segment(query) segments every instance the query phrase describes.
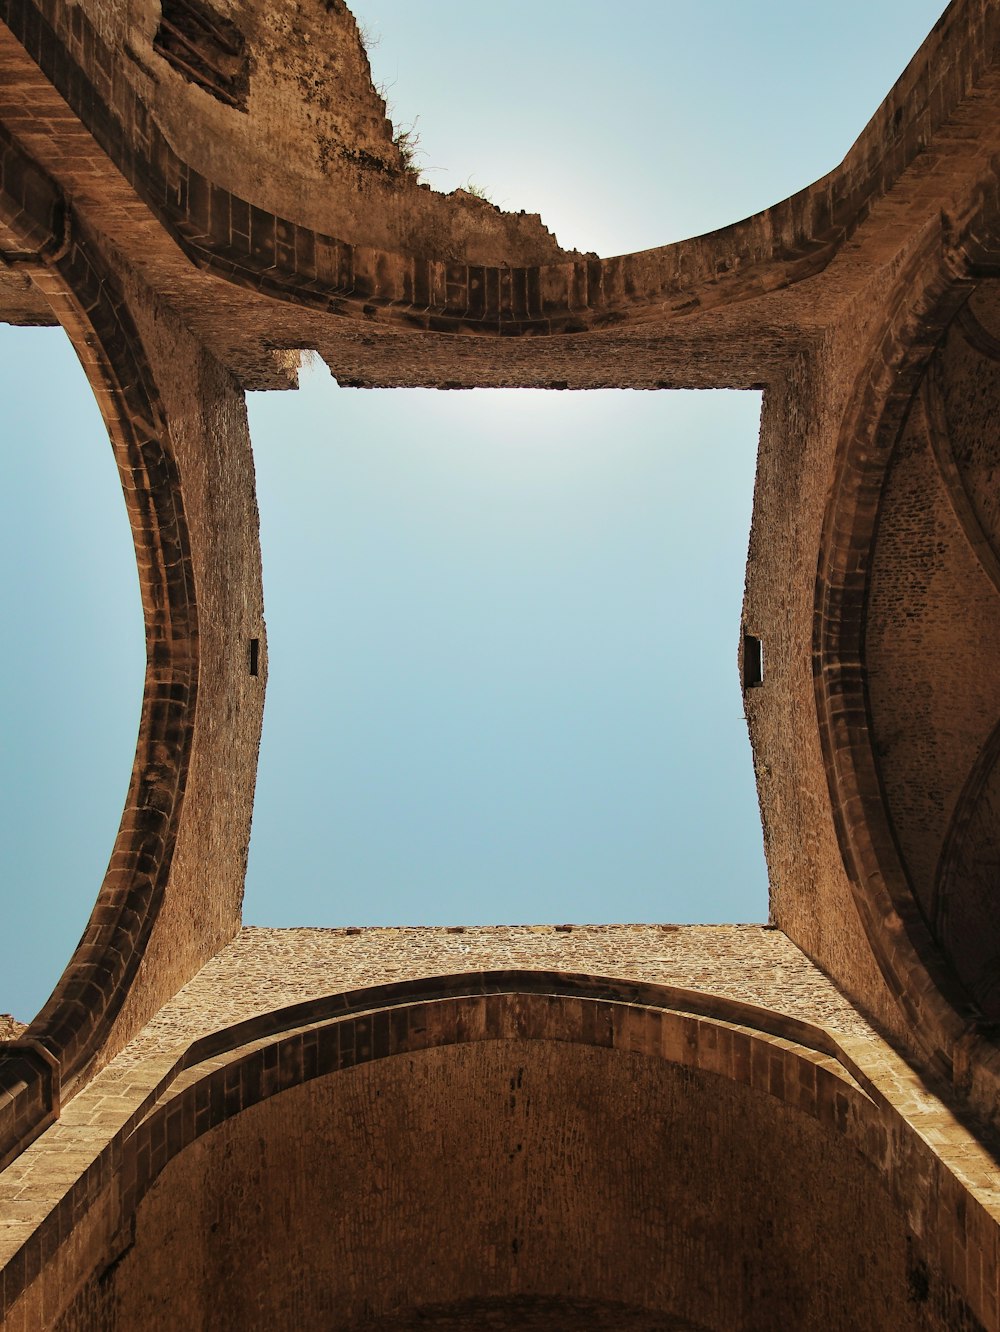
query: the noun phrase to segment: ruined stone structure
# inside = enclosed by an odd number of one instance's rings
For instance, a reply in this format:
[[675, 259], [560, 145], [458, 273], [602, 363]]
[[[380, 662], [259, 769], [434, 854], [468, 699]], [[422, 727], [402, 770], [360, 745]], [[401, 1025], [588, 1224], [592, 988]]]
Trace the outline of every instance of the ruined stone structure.
[[[197, 1328], [536, 1329], [965, 1332], [1000, 1328], [1000, 506], [1000, 2], [954, 0], [841, 167], [763, 214], [709, 237], [610, 260], [560, 251], [537, 219], [422, 188], [404, 167], [343, 0], [78, 0], [0, 0], [0, 317], [18, 323], [59, 321], [74, 343], [107, 421], [134, 532], [149, 647], [145, 694], [132, 782], [115, 849], [86, 933], [50, 1000], [24, 1032], [0, 1031], [0, 1324], [11, 1332]], [[741, 642], [748, 687], [764, 640], [767, 675], [746, 697], [771, 883], [770, 926], [278, 931], [240, 928], [240, 904], [267, 666], [253, 477], [242, 390], [292, 387], [300, 348], [317, 348], [342, 384], [765, 389]]]

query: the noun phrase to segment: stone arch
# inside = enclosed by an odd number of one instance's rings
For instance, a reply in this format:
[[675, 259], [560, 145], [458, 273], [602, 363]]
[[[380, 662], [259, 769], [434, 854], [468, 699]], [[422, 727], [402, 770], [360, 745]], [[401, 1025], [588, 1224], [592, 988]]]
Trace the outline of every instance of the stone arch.
[[[136, 753], [124, 811], [109, 866], [84, 935], [51, 996], [20, 1040], [0, 1045], [0, 1166], [10, 1160], [58, 1115], [60, 1101], [118, 1048], [126, 1036], [238, 928], [238, 892], [187, 931], [171, 967], [158, 974], [139, 971], [169, 891], [173, 891], [176, 909], [182, 905], [174, 864], [195, 742], [198, 697], [204, 669], [198, 602], [203, 575], [195, 563], [209, 556], [203, 534], [192, 528], [186, 495], [201, 503], [205, 486], [182, 481], [180, 455], [193, 423], [172, 421], [160, 386], [172, 376], [163, 360], [154, 371], [148, 332], [141, 334], [133, 313], [135, 303], [106, 262], [100, 245], [49, 180], [4, 133], [1, 142], [0, 216], [19, 247], [16, 260], [27, 268], [69, 336], [95, 394], [115, 452], [134, 540], [146, 633], [147, 665]], [[215, 452], [246, 444], [245, 424], [235, 418], [229, 440], [221, 429]], [[204, 417], [217, 407], [206, 387]], [[255, 528], [247, 540], [253, 557], [257, 550]], [[240, 781], [253, 780], [253, 765]]]
[[[886, 1090], [822, 1029], [736, 1001], [659, 986], [546, 972], [498, 972], [431, 978], [343, 994], [260, 1016], [195, 1043], [164, 1077], [145, 1104], [65, 1202], [76, 1218], [76, 1245], [59, 1250], [59, 1207], [30, 1242], [57, 1252], [40, 1279], [77, 1296], [54, 1324], [64, 1332], [197, 1324], [211, 1311], [214, 1325], [394, 1329], [412, 1325], [464, 1330], [489, 1316], [491, 1326], [550, 1326], [685, 1330], [773, 1328], [779, 1297], [791, 1326], [975, 1328], [981, 1293], [965, 1282], [965, 1247], [978, 1251], [996, 1240], [987, 1214], [968, 1209], [959, 1272], [953, 1235], [960, 1185], [885, 1096]], [[247, 1282], [227, 1280], [232, 1304], [213, 1306], [216, 1264], [247, 1263]], [[932, 1181], [915, 1205], [914, 1176]]]
[[[931, 233], [897, 281], [896, 292], [840, 432], [820, 548], [814, 599], [813, 668], [818, 720], [836, 831], [856, 906], [873, 955], [918, 1049], [935, 1074], [953, 1083], [983, 1117], [996, 1123], [996, 1085], [1000, 1061], [982, 1006], [942, 926], [944, 914], [938, 899], [958, 824], [964, 824], [993, 767], [995, 715], [982, 732], [981, 743], [948, 790], [927, 795], [943, 807], [957, 801], [946, 837], [943, 833], [926, 874], [920, 864], [921, 815], [903, 807], [902, 785], [915, 774], [892, 771], [891, 751], [900, 747], [899, 730], [916, 733], [914, 674], [893, 672], [898, 660], [886, 646], [907, 622], [915, 635], [939, 632], [887, 554], [901, 502], [895, 482], [908, 441], [918, 435], [928, 474], [918, 487], [927, 509], [939, 499], [970, 562], [993, 592], [997, 555], [975, 514], [942, 427], [942, 377], [947, 345], [969, 325], [968, 305], [993, 283], [982, 283], [973, 236], [994, 225], [981, 219], [960, 238]], [[949, 697], [949, 721], [927, 723], [924, 734], [938, 744], [960, 725], [962, 699]], [[897, 555], [905, 563], [905, 538], [896, 537]]]
[[[891, 180], [909, 165], [985, 67], [997, 20], [986, 0], [963, 0], [965, 23], [986, 33], [981, 46], [948, 49], [962, 25], [955, 14], [940, 24], [839, 168], [774, 207], [712, 235], [609, 259], [560, 251], [549, 236], [520, 237], [518, 220], [491, 208], [481, 255], [463, 255], [462, 233], [479, 229], [459, 202], [426, 195], [412, 181], [402, 212], [411, 219], [397, 245], [390, 248], [360, 229], [332, 234], [256, 197], [244, 198], [176, 151], [172, 143], [188, 139], [189, 106], [162, 102], [163, 125], [133, 81], [134, 73], [80, 6], [68, 18], [47, 2], [4, 0], [0, 16], [23, 49], [192, 262], [219, 278], [307, 309], [416, 331], [506, 336], [592, 333], [619, 323], [688, 315], [765, 296], [821, 273], [864, 220]], [[369, 102], [362, 119], [372, 118], [371, 84], [355, 23], [344, 5], [325, 11], [324, 39], [344, 52], [352, 74], [343, 103]], [[388, 160], [397, 154], [386, 131], [376, 153], [338, 165], [352, 194], [360, 177], [369, 191], [402, 174]], [[242, 112], [212, 106], [213, 128], [221, 140], [245, 126]], [[151, 43], [150, 11], [144, 12], [130, 35]], [[159, 77], [146, 71], [143, 89]]]

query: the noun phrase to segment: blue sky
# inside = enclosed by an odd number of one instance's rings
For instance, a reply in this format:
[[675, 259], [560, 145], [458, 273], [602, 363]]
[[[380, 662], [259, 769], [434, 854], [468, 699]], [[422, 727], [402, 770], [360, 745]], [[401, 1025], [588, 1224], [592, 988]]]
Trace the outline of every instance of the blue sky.
[[[767, 893], [735, 660], [759, 407], [757, 394], [369, 393], [339, 389], [322, 366], [305, 371], [300, 393], [250, 396], [260, 493], [271, 672], [247, 894], [248, 922], [294, 924], [764, 919]], [[369, 32], [374, 77], [385, 86], [397, 124], [418, 126], [425, 178], [441, 190], [473, 181], [502, 206], [539, 211], [563, 244], [608, 254], [651, 246], [736, 221], [825, 173], [842, 157], [939, 14], [939, 4], [913, 0], [807, 8], [800, 3], [624, 3], [610, 16], [606, 4], [369, 0], [355, 8]], [[104, 428], [61, 332], [0, 328], [5, 405], [4, 610], [8, 646], [2, 664], [4, 926], [0, 942], [0, 1008], [28, 1018], [44, 1000], [84, 926], [111, 849], [131, 766], [142, 679], [142, 623], [124, 508]]]
[[[265, 593], [272, 650], [258, 804], [248, 880], [247, 917], [265, 923], [336, 919], [352, 923], [481, 923], [763, 916], [766, 908], [760, 838], [735, 664], [759, 395], [558, 394], [339, 391], [318, 372], [293, 401], [263, 394], [252, 402], [265, 555]], [[726, 836], [711, 830], [724, 812]], [[734, 882], [734, 857], [745, 861]]]

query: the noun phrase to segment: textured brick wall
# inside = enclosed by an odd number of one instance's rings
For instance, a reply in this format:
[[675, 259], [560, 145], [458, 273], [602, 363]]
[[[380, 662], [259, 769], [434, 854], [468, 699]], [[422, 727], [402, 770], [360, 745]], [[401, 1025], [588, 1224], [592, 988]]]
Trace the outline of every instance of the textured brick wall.
[[759, 795], [770, 886], [772, 917], [809, 956], [817, 961], [884, 1028], [905, 1041], [907, 1026], [883, 980], [856, 909], [832, 815], [826, 765], [817, 730], [812, 657], [813, 582], [820, 528], [830, 481], [829, 439], [843, 410], [845, 390], [823, 380], [815, 363], [802, 363], [788, 388], [771, 390], [765, 395], [747, 573], [743, 623], [764, 642], [766, 673], [764, 685], [745, 697]]
[[[0, 322], [7, 323], [17, 326], [40, 326], [51, 325], [57, 322], [47, 303], [31, 282], [28, 274], [7, 266], [0, 259]], [[17, 249], [16, 239], [0, 228], [0, 249], [9, 252]]]
[[[128, 292], [143, 343], [153, 365], [171, 432], [183, 492], [198, 613], [198, 707], [168, 883], [158, 921], [146, 947], [136, 981], [101, 1052], [100, 1063], [111, 1057], [209, 958], [230, 940], [239, 927], [267, 667], [254, 471], [243, 397], [237, 386], [163, 304], [130, 284]], [[261, 643], [257, 677], [249, 675], [249, 639]]]
[[[135, 1245], [111, 1277], [113, 1317], [90, 1328], [316, 1327], [332, 1316], [346, 1328], [429, 1303], [528, 1295], [579, 1297], [667, 1311], [719, 1332], [770, 1332], [780, 1326], [853, 1331], [931, 1327], [908, 1298], [906, 1228], [869, 1166], [809, 1118], [725, 1080], [636, 1056], [541, 1043], [491, 1043], [401, 1057], [313, 1083], [257, 1106], [207, 1136], [166, 1169], [137, 1215]], [[822, 1177], [823, 1211], [806, 1204]], [[229, 1297], [218, 1304], [214, 1294], [225, 1281]]]
[[548, 262], [563, 253], [536, 215], [507, 214], [473, 199], [447, 198], [419, 186], [414, 175], [405, 171], [381, 95], [372, 87], [370, 69], [353, 16], [340, 0], [273, 0], [267, 5], [214, 6], [242, 33], [250, 73], [246, 109], [234, 109], [207, 94], [153, 50], [153, 39], [161, 17], [160, 6], [148, 2], [125, 4], [118, 0], [88, 0], [65, 26], [74, 55], [85, 60], [93, 51], [83, 33], [86, 24], [112, 55], [127, 46], [131, 57], [114, 72], [136, 92], [185, 164], [222, 189], [246, 197], [248, 181], [247, 163], [253, 162], [253, 203], [260, 208], [358, 245], [423, 253], [447, 250], [447, 256], [479, 264]]
[[[228, 278], [301, 305], [434, 331], [582, 332], [639, 312], [669, 319], [756, 297], [820, 273], [870, 213], [885, 190], [924, 148], [975, 81], [984, 77], [993, 54], [998, 16], [987, 0], [958, 0], [840, 169], [786, 202], [722, 233], [618, 259], [542, 263], [519, 252], [515, 234], [505, 236], [506, 253], [476, 260], [462, 240], [471, 226], [464, 203], [446, 204], [417, 189], [414, 203], [445, 210], [423, 241], [416, 233], [397, 248], [385, 249], [375, 233], [384, 211], [374, 207], [363, 214], [368, 233], [363, 242], [336, 230], [338, 198], [356, 209], [360, 186], [353, 167], [330, 196], [319, 190], [324, 219], [321, 226], [295, 211], [294, 188], [276, 203], [265, 197], [246, 199], [232, 182], [246, 180], [248, 153], [238, 145], [241, 114], [197, 93], [197, 106], [163, 107], [163, 126], [149, 108], [159, 94], [139, 73], [143, 42], [135, 32], [117, 38], [138, 48], [131, 63], [120, 61], [109, 38], [121, 27], [96, 5], [91, 21], [78, 6], [69, 21], [50, 4], [37, 10], [30, 0], [4, 0], [0, 15], [153, 211], [199, 262]], [[211, 144], [216, 158], [209, 164], [187, 160], [170, 146], [192, 132]], [[356, 43], [353, 27], [338, 5], [326, 42], [336, 51]], [[284, 15], [270, 36], [280, 46], [294, 28]], [[205, 131], [204, 120], [224, 115], [233, 133]], [[293, 40], [277, 66], [303, 56]], [[266, 178], [270, 134], [265, 133], [259, 146]], [[284, 164], [298, 156], [294, 145], [281, 144]], [[289, 116], [295, 98], [278, 97]], [[965, 151], [960, 139], [951, 141], [953, 155]], [[355, 50], [354, 75], [365, 83]], [[154, 18], [151, 9], [144, 20], [150, 37]], [[163, 66], [168, 88], [175, 73]], [[372, 98], [363, 86], [355, 95]]]
[[602, 926], [538, 927], [393, 928], [356, 930], [246, 928], [159, 1013], [121, 1057], [120, 1066], [168, 1054], [209, 1031], [287, 1005], [366, 986], [502, 968], [539, 969], [608, 976], [722, 996], [813, 1022], [848, 1036], [870, 1038], [872, 1030], [818, 969], [778, 931], [759, 926]]
[[[628, 1061], [608, 1081], [623, 1083], [614, 1105], [588, 1097], [595, 1059], [602, 1052], [667, 1066], [659, 1094], [676, 1109], [678, 1141], [714, 1122], [683, 1089], [702, 1084], [733, 1131], [763, 1115], [777, 1141], [767, 1152], [768, 1172], [798, 1143], [804, 1156], [786, 1175], [803, 1196], [781, 1200], [791, 1325], [818, 1326], [813, 1278], [793, 1273], [820, 1226], [831, 1264], [857, 1262], [854, 1216], [814, 1207], [824, 1178], [847, 1190], [880, 1196], [898, 1255], [880, 1275], [900, 1293], [914, 1279], [922, 1292], [909, 1321], [897, 1319], [895, 1295], [872, 1306], [891, 1321], [869, 1324], [935, 1329], [997, 1327], [997, 1193], [993, 1159], [783, 935], [758, 927], [538, 929], [316, 931], [247, 930], [67, 1107], [58, 1123], [0, 1176], [0, 1270], [12, 1329], [52, 1323], [65, 1312], [67, 1330], [198, 1322], [201, 1294], [193, 1277], [174, 1308], [154, 1272], [189, 1261], [213, 1263], [240, 1229], [271, 1214], [315, 1214], [296, 1175], [286, 1205], [279, 1184], [246, 1186], [261, 1163], [259, 1123], [272, 1123], [279, 1159], [313, 1132], [300, 1125], [291, 1089], [320, 1080], [319, 1102], [332, 1107], [344, 1075], [377, 1064], [412, 1087], [407, 1120], [429, 1124], [418, 1136], [428, 1178], [442, 1180], [462, 1157], [441, 1134], [461, 1135], [469, 1116], [458, 1092], [440, 1089], [448, 1073], [436, 1050], [511, 1042], [565, 1047], [565, 1078], [553, 1067], [539, 1076], [529, 1113], [557, 1125], [578, 1112], [595, 1116], [586, 1129], [552, 1138], [559, 1161], [575, 1163], [578, 1142], [597, 1152], [633, 1131], [652, 1136], [634, 1154], [670, 1147], [662, 1116], [630, 1111]], [[715, 1124], [711, 1145], [684, 1154], [688, 1184], [704, 1193], [702, 1247], [688, 1251], [682, 1230], [665, 1232], [679, 1247], [675, 1262], [706, 1261], [707, 1245], [742, 1246], [748, 1299], [766, 1328], [770, 1232], [764, 1256], [745, 1234], [724, 1236], [729, 1212], [716, 1213], [719, 1191], [781, 1189], [754, 1172], [739, 1184], [716, 1157], [728, 1131]], [[252, 1160], [233, 1168], [244, 1182], [231, 1194], [195, 1180], [220, 1141], [243, 1141], [236, 1121], [246, 1122]], [[645, 1196], [622, 1184], [621, 1198], [579, 1204], [587, 1218], [617, 1207], [615, 1227], [644, 1229]], [[269, 1288], [259, 1298], [274, 1303], [276, 1326], [309, 1316], [308, 1291]], [[411, 1225], [428, 1226], [428, 1211], [462, 1192], [413, 1182]], [[502, 1151], [494, 1164], [466, 1168], [499, 1201], [516, 1185]], [[605, 1285], [581, 1284], [576, 1293], [598, 1302], [623, 1299], [611, 1258], [605, 1265], [586, 1257]], [[365, 1246], [364, 1270], [407, 1269], [389, 1233]], [[715, 1297], [708, 1327], [739, 1325], [741, 1287], [733, 1284]], [[550, 1160], [531, 1172], [551, 1187], [554, 1202], [573, 1190], [574, 1171]], [[439, 1304], [484, 1294], [433, 1285], [440, 1273], [427, 1268], [417, 1298]], [[357, 1224], [331, 1240], [339, 1220], [318, 1228], [328, 1248], [355, 1245], [370, 1213], [360, 1201]], [[166, 1229], [147, 1232], [158, 1256], [145, 1254], [131, 1227], [152, 1209]], [[332, 1146], [331, 1169], [360, 1172], [369, 1154]], [[513, 1251], [499, 1244], [497, 1271], [508, 1274], [499, 1293], [518, 1294]], [[557, 1259], [550, 1247], [545, 1263], [577, 1273], [586, 1259], [576, 1252]], [[838, 1306], [844, 1327], [869, 1325], [849, 1301]], [[610, 1191], [633, 1176], [617, 1165], [601, 1175]], [[192, 1226], [190, 1209], [200, 1197], [217, 1211]], [[647, 1201], [673, 1214], [682, 1204], [665, 1193]], [[549, 1212], [527, 1209], [524, 1225], [546, 1224]], [[733, 1098], [752, 1107], [726, 1120]], [[207, 1288], [221, 1275], [199, 1266]], [[493, 1120], [492, 1141], [503, 1139], [503, 1121]], [[413, 1075], [414, 1059], [437, 1071]], [[829, 1268], [828, 1294], [843, 1278]], [[351, 1097], [337, 1118], [352, 1119]], [[559, 1229], [572, 1247], [579, 1232]]]
[[[359, 994], [360, 1014], [262, 1039], [265, 1024], [246, 1025], [242, 1050], [212, 1054], [161, 1089], [158, 1101], [125, 1142], [118, 1182], [118, 1234], [107, 1231], [96, 1272], [58, 1326], [90, 1332], [116, 1327], [247, 1326], [379, 1325], [381, 1312], [481, 1298], [563, 1294], [672, 1312], [710, 1329], [796, 1327], [970, 1329], [994, 1325], [996, 1225], [926, 1151], [903, 1118], [880, 1101], [891, 1084], [890, 1061], [866, 1091], [842, 1064], [792, 1040], [653, 1008], [590, 1000], [584, 985], [558, 999], [559, 978], [510, 973], [480, 982], [488, 992], [381, 1009]], [[45, 1290], [69, 1292], [79, 1285], [79, 1253], [62, 1253], [25, 1300], [25, 1318], [45, 1305]], [[923, 1133], [935, 1133], [933, 1104], [912, 1083], [906, 1096]], [[962, 1212], [961, 1246], [976, 1256], [976, 1276], [955, 1265], [956, 1203]], [[86, 1238], [93, 1223], [83, 1209], [73, 1233]], [[489, 993], [494, 985], [530, 987], [522, 994]], [[932, 1181], [919, 1203], [912, 1189], [920, 1177]]]
[[[937, 854], [960, 785], [995, 718], [992, 655], [983, 647], [993, 615], [977, 592], [993, 595], [971, 556], [930, 454], [897, 504], [883, 494], [888, 459], [909, 413], [914, 395], [943, 331], [974, 287], [969, 273], [980, 235], [995, 227], [995, 201], [988, 189], [975, 200], [979, 220], [963, 223], [961, 244], [950, 250], [947, 225], [929, 223], [892, 262], [870, 271], [869, 285], [784, 391], [766, 394], [745, 607], [746, 628], [764, 639], [770, 678], [747, 699], [776, 921], [924, 1066], [968, 1093], [970, 1063], [977, 1067], [972, 1098], [984, 1122], [996, 1117], [998, 1056], [987, 1031], [974, 1029], [966, 995], [915, 895], [903, 863], [911, 838], [915, 872], [933, 882]], [[937, 649], [950, 654], [935, 681], [923, 680], [924, 655]], [[887, 553], [873, 557], [880, 511]], [[893, 799], [901, 812], [898, 827], [890, 820]], [[874, 598], [865, 638], [869, 588]], [[985, 381], [980, 373], [975, 392], [981, 400]], [[944, 553], [942, 531], [955, 537]]]
[[[77, 1080], [113, 1053], [238, 927], [266, 667], [256, 679], [248, 674], [248, 638], [264, 641], [256, 503], [244, 405], [238, 387], [162, 302], [111, 260], [61, 199], [55, 185], [5, 136], [0, 136], [0, 207], [32, 266], [33, 279], [67, 329], [98, 399], [117, 458], [135, 542], [146, 627], [147, 673], [135, 764], [123, 818], [105, 881], [83, 939], [49, 1002], [31, 1025], [29, 1034], [55, 1058], [65, 1097]], [[36, 1130], [40, 1117], [24, 1066], [32, 1057], [21, 1052], [0, 1065], [0, 1156], [8, 1156]], [[213, 711], [227, 716], [227, 727], [212, 726]], [[53, 1114], [56, 1089], [41, 1110]]]
[[[895, 451], [883, 490], [866, 623], [866, 652], [875, 744], [886, 797], [914, 888], [929, 919], [934, 920], [937, 870], [945, 837], [965, 780], [989, 734], [1000, 717], [1000, 682], [994, 665], [1000, 657], [1000, 627], [997, 620], [996, 590], [985, 574], [957, 518], [928, 439], [925, 414], [916, 407]], [[977, 377], [979, 398], [989, 382], [981, 372]]]

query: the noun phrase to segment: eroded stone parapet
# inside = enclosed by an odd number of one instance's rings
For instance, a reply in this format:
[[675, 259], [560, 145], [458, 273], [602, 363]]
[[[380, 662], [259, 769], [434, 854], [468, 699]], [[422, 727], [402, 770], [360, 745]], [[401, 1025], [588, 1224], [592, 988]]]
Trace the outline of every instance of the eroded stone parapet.
[[465, 972], [517, 968], [607, 975], [641, 983], [670, 984], [692, 991], [710, 993], [789, 1013], [847, 1035], [868, 1035], [871, 1029], [830, 982], [780, 931], [757, 925], [577, 925], [458, 927], [445, 928], [281, 929], [246, 927], [152, 1020], [121, 1058], [128, 1061], [171, 1052], [220, 1024], [239, 1023], [271, 1009], [318, 998], [329, 992]]
[[[332, 201], [314, 217], [296, 203], [287, 153], [281, 154], [290, 193], [245, 197], [246, 153], [222, 125], [207, 134], [203, 122], [219, 115], [236, 126], [241, 113], [191, 86], [178, 102], [177, 72], [164, 65], [164, 86], [174, 89], [156, 112], [156, 88], [140, 71], [155, 23], [152, 9], [111, 23], [112, 10], [73, 8], [71, 20], [50, 3], [37, 10], [31, 0], [5, 0], [2, 15], [41, 84], [32, 91], [26, 70], [14, 75], [21, 102], [2, 111], [43, 158], [50, 140], [78, 139], [73, 157], [58, 152], [50, 164], [69, 190], [73, 171], [101, 171], [100, 158], [112, 162], [191, 259], [217, 277], [321, 316], [339, 315], [432, 333], [577, 335], [633, 319], [672, 321], [787, 290], [821, 273], [870, 219], [884, 196], [895, 193], [917, 159], [925, 169], [931, 152], [953, 157], [963, 181], [971, 168], [957, 163], [970, 147], [966, 127], [953, 134], [954, 116], [976, 119], [978, 164], [996, 133], [994, 117], [968, 94], [987, 89], [995, 75], [996, 11], [986, 0], [959, 0], [936, 29], [840, 169], [774, 208], [708, 237], [618, 258], [528, 254], [510, 232], [495, 237], [502, 253], [473, 254], [464, 241], [467, 200], [435, 201], [443, 224], [386, 243], [376, 233], [380, 209], [366, 206], [367, 234], [342, 230]], [[342, 41], [356, 50], [343, 77], [362, 100], [372, 95], [351, 20], [337, 6], [327, 39], [333, 49]], [[878, 229], [875, 243], [887, 263], [912, 220], [897, 206], [891, 227]], [[65, 110], [43, 105], [46, 87], [56, 87], [80, 119], [83, 137], [66, 123]], [[193, 161], [175, 146], [191, 132], [216, 155], [211, 162]], [[933, 212], [922, 169], [911, 201], [918, 212]], [[316, 345], [304, 322], [287, 345]], [[133, 60], [123, 62], [109, 37], [112, 29]], [[12, 71], [18, 60], [9, 40], [4, 57]], [[364, 198], [353, 178], [346, 197]], [[120, 21], [138, 25], [123, 38]], [[110, 179], [101, 206], [116, 188]]]

